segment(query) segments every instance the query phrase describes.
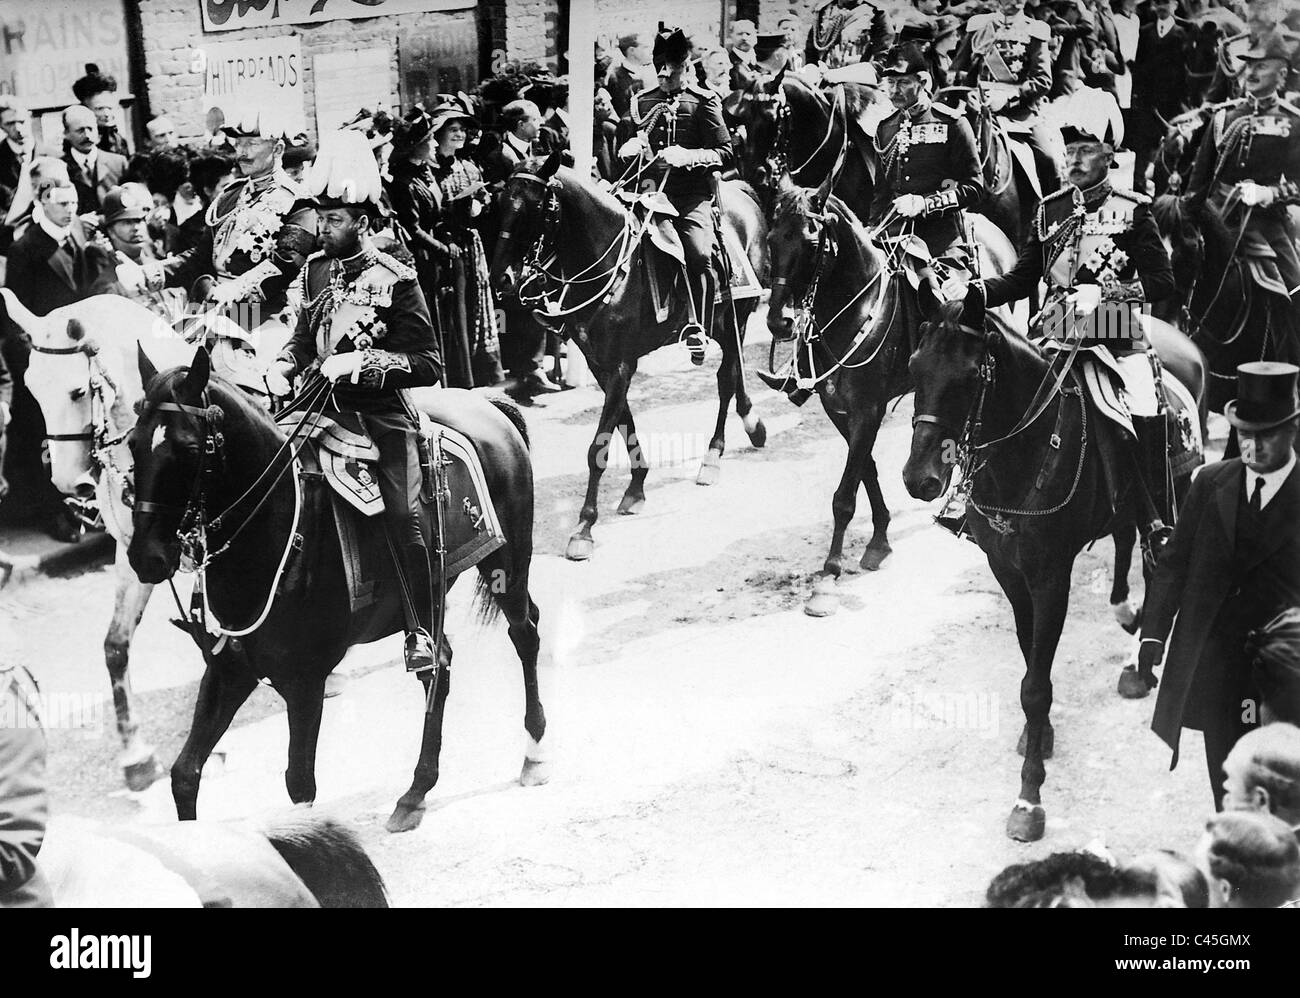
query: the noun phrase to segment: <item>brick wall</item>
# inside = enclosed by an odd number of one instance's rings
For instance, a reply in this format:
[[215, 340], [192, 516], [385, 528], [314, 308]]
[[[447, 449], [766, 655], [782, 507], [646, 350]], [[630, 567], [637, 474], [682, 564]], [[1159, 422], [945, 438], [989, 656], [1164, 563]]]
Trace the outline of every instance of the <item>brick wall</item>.
[[[398, 104], [398, 45], [400, 37], [446, 31], [449, 19], [473, 18], [473, 11], [415, 13], [363, 19], [203, 33], [199, 0], [138, 0], [149, 102], [152, 115], [165, 114], [172, 119], [182, 142], [203, 137], [202, 74], [190, 71], [194, 47], [205, 44], [297, 34], [301, 37], [306, 115], [309, 131], [315, 135], [313, 59], [316, 54], [387, 46], [392, 52], [389, 73], [391, 103]], [[510, 0], [485, 6], [493, 45], [503, 39], [507, 58], [554, 64], [557, 48], [555, 33], [557, 0]]]

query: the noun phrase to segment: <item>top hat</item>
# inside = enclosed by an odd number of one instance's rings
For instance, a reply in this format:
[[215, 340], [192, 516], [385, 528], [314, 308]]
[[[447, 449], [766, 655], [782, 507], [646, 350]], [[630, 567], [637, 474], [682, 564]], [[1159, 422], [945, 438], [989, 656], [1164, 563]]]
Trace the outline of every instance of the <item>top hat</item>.
[[755, 58], [759, 60], [767, 59], [786, 46], [786, 39], [784, 33], [759, 33], [754, 48]]
[[910, 41], [893, 47], [885, 56], [880, 71], [881, 76], [895, 76], [930, 72], [930, 66], [925, 56], [925, 51], [922, 45], [915, 41]]
[[691, 58], [692, 42], [680, 27], [667, 27], [661, 22], [655, 38], [653, 48], [653, 59], [656, 65], [666, 62], [679, 63]]
[[102, 206], [103, 223], [109, 225], [123, 221], [138, 221], [146, 218], [148, 213], [153, 207], [152, 197], [144, 185], [137, 183], [128, 183], [111, 189], [104, 195]]
[[1275, 428], [1300, 415], [1300, 394], [1296, 388], [1300, 367], [1287, 363], [1259, 361], [1239, 365], [1237, 369], [1238, 397], [1226, 405], [1224, 413], [1230, 424], [1240, 431], [1260, 432]]

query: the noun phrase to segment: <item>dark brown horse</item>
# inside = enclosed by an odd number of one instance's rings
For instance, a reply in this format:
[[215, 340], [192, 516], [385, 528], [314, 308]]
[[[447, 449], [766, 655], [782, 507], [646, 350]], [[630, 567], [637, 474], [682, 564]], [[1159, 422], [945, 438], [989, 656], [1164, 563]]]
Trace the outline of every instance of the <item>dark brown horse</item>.
[[[238, 639], [241, 656], [209, 659], [198, 694], [191, 731], [172, 769], [172, 790], [180, 819], [194, 819], [202, 765], [262, 675], [285, 699], [290, 730], [286, 787], [294, 803], [312, 802], [316, 796], [315, 757], [326, 678], [351, 646], [402, 632], [403, 615], [395, 586], [383, 586], [372, 605], [353, 613], [329, 496], [304, 498], [291, 445], [277, 424], [235, 387], [211, 376], [207, 352], [200, 349], [191, 365], [158, 375], [144, 370], [149, 385], [131, 443], [135, 464], [134, 534], [129, 547], [129, 562], [143, 583], [156, 584], [172, 578], [183, 554], [204, 558], [207, 599], [222, 627], [253, 631]], [[540, 747], [547, 727], [537, 685], [538, 610], [529, 593], [534, 498], [531, 463], [521, 415], [507, 403], [462, 390], [442, 390], [420, 397], [419, 408], [473, 440], [507, 541], [479, 564], [479, 603], [485, 618], [503, 612], [524, 670], [525, 729], [530, 741], [520, 781], [527, 785], [545, 781]], [[450, 680], [451, 648], [443, 641], [440, 668], [420, 674], [427, 706], [420, 756], [410, 788], [401, 796], [387, 825], [390, 831], [412, 830], [423, 819], [425, 794], [437, 783], [443, 716]], [[201, 551], [192, 543], [196, 530], [203, 541]]]
[[[799, 321], [811, 328], [796, 339], [794, 349], [812, 356], [799, 370], [813, 379], [824, 410], [848, 446], [843, 470], [832, 500], [833, 530], [829, 551], [804, 612], [823, 617], [838, 609], [835, 585], [841, 573], [845, 533], [855, 513], [859, 485], [865, 487], [872, 514], [873, 533], [860, 562], [862, 569], [876, 571], [891, 552], [887, 531], [891, 517], [882, 493], [872, 450], [888, 403], [912, 389], [907, 363], [922, 318], [915, 289], [841, 198], [828, 192], [829, 181], [818, 190], [788, 186], [778, 198], [769, 239], [773, 284], [767, 320], [774, 339], [789, 339], [794, 331], [785, 306], [794, 306]], [[1015, 254], [1009, 243], [986, 219], [974, 220], [989, 273], [1003, 273], [1014, 264]]]
[[[558, 152], [548, 158], [524, 161], [508, 179], [501, 200], [500, 227], [490, 273], [499, 291], [529, 299], [531, 286], [544, 286], [532, 299], [550, 306], [536, 313], [557, 326], [580, 348], [606, 398], [588, 454], [589, 480], [578, 527], [566, 546], [566, 558], [588, 560], [595, 549], [591, 531], [597, 519], [598, 489], [616, 431], [624, 440], [631, 467], [631, 481], [619, 505], [619, 514], [640, 513], [645, 501], [644, 482], [650, 469], [640, 446], [627, 395], [640, 358], [676, 340], [687, 318], [688, 295], [677, 293], [664, 321], [659, 321], [642, 262], [644, 249], [637, 221], [618, 200], [572, 170], [561, 166]], [[696, 482], [705, 486], [716, 482], [725, 445], [725, 425], [732, 399], [753, 446], [764, 447], [767, 431], [753, 409], [744, 381], [741, 354], [746, 323], [756, 304], [752, 297], [728, 307], [725, 300], [714, 308], [710, 336], [722, 347], [722, 361], [717, 373], [719, 404], [714, 432]], [[733, 232], [760, 278], [766, 273], [765, 225], [757, 204], [740, 184], [722, 184], [723, 225]]]
[[[980, 330], [961, 324], [959, 304], [941, 308], [941, 320], [927, 325], [908, 366], [915, 383], [914, 429], [910, 454], [902, 473], [909, 494], [930, 502], [947, 490], [953, 474], [952, 443], [957, 440], [968, 498], [968, 524], [1013, 610], [1017, 637], [1027, 667], [1020, 691], [1025, 719], [1020, 795], [1006, 822], [1007, 835], [1024, 842], [1040, 839], [1046, 825], [1040, 790], [1053, 748], [1051, 668], [1069, 605], [1072, 566], [1078, 553], [1092, 541], [1114, 531], [1117, 517], [1098, 446], [1106, 428], [1076, 376], [1060, 382], [1045, 353], [1000, 322]], [[1166, 367], [1199, 399], [1203, 398], [1203, 360], [1183, 335], [1155, 319], [1146, 328]], [[1131, 499], [1121, 498], [1119, 518], [1132, 517]]]

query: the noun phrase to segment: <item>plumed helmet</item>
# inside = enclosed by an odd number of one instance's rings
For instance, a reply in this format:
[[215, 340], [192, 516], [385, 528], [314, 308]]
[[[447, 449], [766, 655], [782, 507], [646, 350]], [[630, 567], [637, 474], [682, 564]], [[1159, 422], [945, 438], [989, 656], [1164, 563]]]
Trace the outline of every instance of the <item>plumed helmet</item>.
[[369, 141], [363, 132], [346, 128], [323, 135], [316, 159], [306, 179], [305, 186], [315, 208], [330, 208], [346, 206], [364, 208], [373, 216], [381, 214], [382, 183], [377, 164]]

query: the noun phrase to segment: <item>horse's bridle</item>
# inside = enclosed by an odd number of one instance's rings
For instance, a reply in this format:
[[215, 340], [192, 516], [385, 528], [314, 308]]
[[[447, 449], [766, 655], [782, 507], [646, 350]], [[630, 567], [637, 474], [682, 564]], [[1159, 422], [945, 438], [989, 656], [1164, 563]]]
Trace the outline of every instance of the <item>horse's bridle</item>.
[[[559, 183], [554, 177], [546, 178], [528, 171], [518, 171], [510, 175], [509, 181], [517, 179], [538, 184], [543, 188], [543, 214], [539, 237], [528, 250], [520, 266], [521, 270], [518, 286], [515, 293], [521, 304], [528, 307], [540, 305], [546, 300], [546, 281], [549, 276], [545, 268], [546, 248], [553, 239], [558, 226], [560, 211], [558, 196]], [[502, 227], [498, 234], [498, 240], [509, 242], [515, 235], [510, 229]], [[540, 290], [534, 291], [528, 289], [534, 285], [540, 285]]]

